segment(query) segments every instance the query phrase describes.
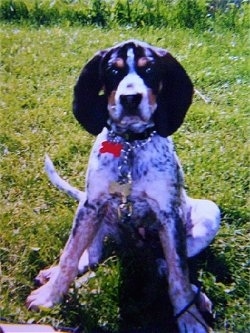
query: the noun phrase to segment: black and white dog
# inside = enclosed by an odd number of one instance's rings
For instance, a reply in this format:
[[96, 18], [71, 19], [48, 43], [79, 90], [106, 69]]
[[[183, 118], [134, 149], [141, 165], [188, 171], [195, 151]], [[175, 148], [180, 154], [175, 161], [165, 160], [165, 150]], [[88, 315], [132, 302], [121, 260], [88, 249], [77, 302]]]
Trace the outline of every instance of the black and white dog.
[[103, 239], [109, 234], [119, 239], [121, 225], [130, 224], [142, 239], [146, 239], [151, 230], [156, 230], [163, 249], [169, 294], [180, 332], [192, 332], [201, 333], [211, 331], [199, 312], [205, 309], [211, 311], [211, 303], [203, 293], [197, 294], [197, 288], [189, 282], [187, 258], [195, 255], [210, 244], [219, 229], [220, 219], [219, 209], [212, 201], [193, 199], [187, 196], [184, 189], [182, 171], [170, 135], [176, 131], [182, 123], [192, 100], [193, 86], [183, 67], [164, 49], [157, 48], [136, 40], [129, 40], [109, 49], [98, 52], [86, 65], [81, 73], [74, 90], [73, 110], [76, 118], [85, 129], [94, 135], [98, 135], [91, 153], [88, 166], [86, 184], [86, 192], [82, 192], [72, 187], [58, 176], [49, 157], [46, 161], [47, 173], [54, 184], [80, 201], [75, 217], [71, 234], [60, 259], [59, 265], [40, 272], [37, 278], [43, 286], [31, 293], [27, 300], [27, 306], [32, 309], [41, 306], [50, 307], [59, 302], [67, 292], [70, 285], [79, 272], [89, 266], [97, 264], [101, 259]]

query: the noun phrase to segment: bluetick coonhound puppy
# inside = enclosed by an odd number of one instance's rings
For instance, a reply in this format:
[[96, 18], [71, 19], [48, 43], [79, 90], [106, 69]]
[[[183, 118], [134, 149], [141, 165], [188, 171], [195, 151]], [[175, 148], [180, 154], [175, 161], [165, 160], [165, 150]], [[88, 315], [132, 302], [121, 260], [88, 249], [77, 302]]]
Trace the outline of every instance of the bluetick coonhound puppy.
[[37, 278], [43, 285], [28, 296], [27, 303], [28, 308], [51, 307], [60, 301], [79, 271], [100, 261], [103, 239], [108, 233], [118, 239], [121, 225], [127, 224], [132, 226], [143, 239], [153, 230], [157, 230], [163, 249], [169, 295], [180, 332], [194, 332], [201, 333], [210, 331], [200, 312], [205, 309], [210, 311], [211, 303], [203, 293], [197, 294], [197, 287], [190, 284], [187, 262], [187, 258], [194, 256], [210, 244], [219, 229], [220, 215], [218, 207], [212, 201], [189, 198], [184, 189], [182, 171], [170, 135], [179, 128], [192, 101], [193, 86], [184, 69], [168, 51], [134, 40], [129, 40], [109, 49], [98, 52], [84, 67], [74, 89], [73, 112], [80, 124], [90, 133], [98, 135], [92, 150], [89, 161], [86, 180], [86, 192], [82, 192], [72, 187], [58, 176], [49, 157], [46, 161], [47, 173], [54, 184], [78, 200], [79, 204], [74, 220], [71, 234], [60, 259], [59, 265], [40, 272]]

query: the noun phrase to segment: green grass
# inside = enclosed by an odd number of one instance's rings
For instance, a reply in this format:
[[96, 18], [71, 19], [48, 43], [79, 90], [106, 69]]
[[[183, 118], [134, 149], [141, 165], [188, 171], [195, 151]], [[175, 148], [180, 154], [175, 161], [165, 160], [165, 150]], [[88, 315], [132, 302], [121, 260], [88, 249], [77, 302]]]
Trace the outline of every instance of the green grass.
[[249, 129], [247, 120], [248, 80], [249, 74], [247, 60], [249, 48], [246, 31], [236, 32], [232, 31], [195, 33], [191, 30], [156, 28], [102, 30], [94, 27], [42, 27], [38, 29], [21, 25], [1, 24], [1, 114], [0, 118], [1, 196], [0, 254], [1, 258], [1, 316], [14, 321], [34, 322], [76, 326], [80, 324], [88, 325], [89, 330], [96, 322], [114, 331], [118, 326], [118, 314], [119, 262], [115, 256], [102, 265], [88, 283], [78, 289], [73, 288], [63, 304], [51, 310], [38, 313], [27, 312], [24, 305], [25, 299], [33, 287], [32, 280], [39, 270], [56, 262], [59, 254], [67, 239], [76, 207], [76, 203], [52, 187], [43, 171], [44, 154], [49, 154], [64, 177], [77, 187], [83, 187], [87, 161], [94, 138], [81, 129], [71, 113], [72, 88], [83, 65], [99, 49], [108, 47], [117, 42], [133, 37], [169, 49], [186, 68], [197, 88], [211, 98], [211, 104], [206, 104], [196, 96], [183, 126], [174, 136], [178, 153], [184, 167], [188, 191], [193, 197], [213, 199], [221, 208], [223, 216], [221, 229], [214, 242], [198, 264], [199, 276], [207, 293], [215, 305], [217, 332], [248, 332], [249, 322], [247, 297], [249, 292], [247, 263], [249, 257], [247, 196], [248, 176], [248, 144], [247, 137]]
[[91, 0], [43, 0], [39, 1], [25, 0], [2, 0], [0, 4], [0, 20], [11, 22], [26, 24], [31, 24], [35, 26], [45, 25], [49, 26], [57, 24], [62, 24], [67, 26], [92, 25], [113, 28], [119, 26], [127, 26], [136, 28], [150, 26], [175, 28], [179, 27], [186, 28], [191, 28], [199, 31], [212, 30], [220, 28], [239, 30], [244, 26], [245, 28], [249, 27], [249, 22], [248, 18], [249, 10], [248, 1], [241, 1], [240, 6], [235, 5], [233, 1], [229, 0], [225, 1], [217, 0], [213, 1], [197, 0], [178, 0], [174, 1], [158, 0], [117, 0], [113, 1]]

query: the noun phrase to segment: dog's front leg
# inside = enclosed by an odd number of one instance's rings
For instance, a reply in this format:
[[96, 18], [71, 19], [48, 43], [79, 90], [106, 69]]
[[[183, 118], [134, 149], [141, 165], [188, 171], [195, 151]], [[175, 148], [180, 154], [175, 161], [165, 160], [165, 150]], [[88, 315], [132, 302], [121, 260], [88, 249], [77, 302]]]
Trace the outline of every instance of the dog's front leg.
[[78, 262], [84, 250], [89, 246], [93, 239], [99, 226], [98, 215], [98, 204], [91, 204], [87, 201], [78, 207], [70, 237], [61, 256], [57, 272], [51, 278], [46, 284], [34, 291], [28, 296], [26, 304], [29, 309], [36, 309], [40, 307], [51, 307], [55, 304], [61, 301], [62, 297], [66, 294], [71, 283], [78, 273]]
[[168, 268], [168, 282], [169, 294], [174, 310], [175, 315], [178, 323], [179, 331], [182, 333], [186, 332], [193, 333], [205, 333], [209, 332], [209, 328], [194, 304], [195, 295], [189, 281], [187, 261], [185, 233], [183, 223], [177, 211], [173, 207], [172, 213], [161, 212], [161, 219], [162, 227], [160, 231], [160, 237]]

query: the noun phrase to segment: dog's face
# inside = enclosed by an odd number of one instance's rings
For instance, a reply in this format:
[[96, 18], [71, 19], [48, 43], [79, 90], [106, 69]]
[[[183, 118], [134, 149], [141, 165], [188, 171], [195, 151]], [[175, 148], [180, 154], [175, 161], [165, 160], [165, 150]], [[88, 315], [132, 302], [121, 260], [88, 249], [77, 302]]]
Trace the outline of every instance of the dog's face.
[[154, 126], [158, 134], [164, 137], [168, 136], [175, 132], [182, 123], [192, 100], [193, 88], [191, 81], [183, 68], [173, 56], [167, 51], [136, 40], [129, 40], [113, 47], [99, 52], [89, 61], [83, 69], [74, 90], [73, 110], [76, 117], [86, 130], [95, 135], [100, 133], [104, 126], [111, 125], [112, 129], [119, 134], [129, 132], [142, 133], [148, 128]]
[[160, 74], [159, 57], [153, 50], [143, 45], [132, 42], [128, 42], [113, 49], [106, 54], [103, 59], [101, 71], [103, 73], [104, 91], [108, 98], [108, 109], [111, 122], [116, 132], [121, 133], [128, 131], [137, 132], [143, 132], [146, 128], [154, 125], [152, 117], [157, 107], [157, 98], [162, 86]]

